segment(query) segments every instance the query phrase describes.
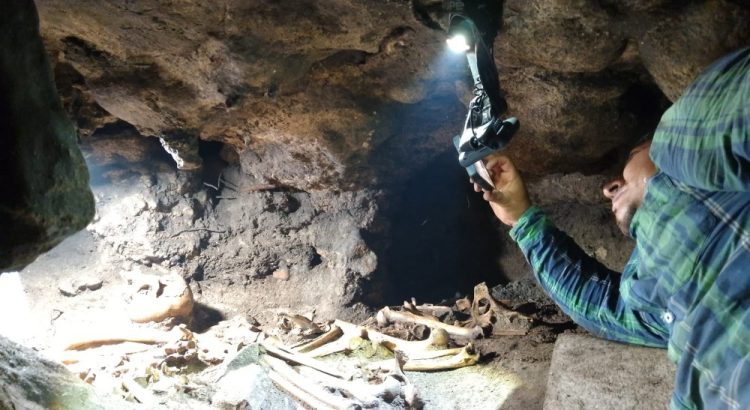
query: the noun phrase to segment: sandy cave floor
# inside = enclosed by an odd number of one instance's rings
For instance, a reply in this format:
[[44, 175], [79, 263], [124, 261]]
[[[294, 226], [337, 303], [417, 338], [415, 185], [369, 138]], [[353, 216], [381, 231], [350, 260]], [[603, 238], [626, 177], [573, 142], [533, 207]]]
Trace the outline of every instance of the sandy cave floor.
[[[15, 311], [16, 325], [7, 330], [13, 338], [37, 349], [44, 355], [54, 357], [64, 342], [79, 333], [103, 327], [116, 321], [121, 312], [122, 282], [119, 272], [128, 268], [128, 263], [111, 250], [100, 245], [94, 235], [85, 230], [72, 236], [57, 247], [39, 258], [19, 274], [26, 300], [11, 301], [22, 306], [6, 307], [4, 311]], [[415, 384], [428, 409], [533, 409], [542, 407], [550, 359], [557, 333], [564, 331], [577, 331], [560, 312], [550, 306], [541, 306], [517, 301], [517, 306], [549, 325], [543, 324], [535, 326], [526, 336], [512, 336], [478, 340], [477, 345], [482, 353], [482, 359], [478, 365], [455, 370], [430, 373], [407, 372], [410, 381]], [[212, 318], [213, 322], [203, 324], [220, 326], [243, 313], [227, 306], [224, 292], [204, 292], [195, 294], [197, 302], [223, 314]], [[73, 297], [63, 295], [58, 288], [69, 281], [86, 275], [101, 281], [102, 285], [98, 290], [87, 290]], [[210, 407], [208, 402], [199, 400], [183, 400], [179, 406], [187, 405], [192, 408]]]

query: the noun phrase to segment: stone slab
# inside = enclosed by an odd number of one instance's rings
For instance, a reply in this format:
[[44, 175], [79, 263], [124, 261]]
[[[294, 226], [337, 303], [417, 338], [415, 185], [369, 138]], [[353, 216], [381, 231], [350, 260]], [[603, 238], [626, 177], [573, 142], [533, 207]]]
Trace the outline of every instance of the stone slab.
[[675, 367], [667, 358], [666, 350], [633, 346], [608, 341], [584, 335], [562, 335], [557, 339], [551, 362], [544, 408], [551, 410], [580, 409], [643, 409], [667, 409], [674, 383]]

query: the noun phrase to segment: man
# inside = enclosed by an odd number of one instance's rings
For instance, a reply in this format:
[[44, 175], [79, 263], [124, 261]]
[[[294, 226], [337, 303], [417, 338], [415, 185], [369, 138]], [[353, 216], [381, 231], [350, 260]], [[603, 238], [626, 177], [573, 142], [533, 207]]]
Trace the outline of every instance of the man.
[[750, 409], [750, 47], [724, 57], [707, 69], [663, 116], [651, 141], [639, 145], [633, 150], [621, 177], [607, 184], [604, 189], [620, 230], [636, 240], [636, 246], [622, 273], [611, 271], [589, 256], [553, 225], [541, 211], [530, 203], [523, 181], [508, 158], [496, 157], [487, 162], [496, 190], [483, 193], [497, 217], [512, 228], [510, 232], [532, 266], [539, 283], [573, 320], [596, 335], [613, 340], [642, 345], [668, 348], [668, 357], [677, 363], [676, 383], [671, 402], [672, 409]]

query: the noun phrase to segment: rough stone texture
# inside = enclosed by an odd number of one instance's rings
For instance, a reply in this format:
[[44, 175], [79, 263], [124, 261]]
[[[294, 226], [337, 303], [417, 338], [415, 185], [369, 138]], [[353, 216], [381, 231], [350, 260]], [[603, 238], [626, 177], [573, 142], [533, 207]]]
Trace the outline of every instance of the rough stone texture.
[[[374, 178], [368, 162], [371, 152], [391, 139], [396, 139], [390, 154], [403, 152], [402, 144], [415, 148], [406, 155], [384, 155], [398, 162], [429, 157], [430, 151], [420, 153], [421, 146], [443, 146], [449, 134], [443, 122], [426, 121], [435, 115], [460, 117], [461, 106], [453, 91], [453, 82], [464, 69], [463, 65], [434, 66], [443, 48], [442, 35], [419, 24], [407, 2], [335, 1], [327, 2], [262, 2], [227, 1], [216, 7], [190, 2], [92, 2], [40, 1], [50, 52], [64, 68], [67, 89], [78, 97], [69, 99], [71, 112], [94, 118], [82, 122], [86, 135], [115, 118], [133, 125], [143, 135], [161, 137], [178, 131], [186, 136], [227, 143], [243, 156], [244, 171], [258, 179], [302, 189], [360, 186]], [[374, 167], [396, 172], [390, 160]]]
[[211, 399], [212, 408], [224, 410], [249, 409], [266, 409], [291, 410], [298, 407], [291, 398], [281, 393], [275, 386], [268, 376], [266, 371], [257, 363], [261, 354], [258, 345], [254, 344], [243, 348], [228, 364], [222, 366], [223, 373], [214, 384], [216, 390]]
[[5, 176], [0, 192], [0, 223], [3, 227], [3, 233], [0, 237], [0, 271], [17, 269], [26, 265], [40, 253], [49, 249], [70, 234], [84, 227], [93, 214], [93, 200], [88, 185], [88, 176], [80, 151], [77, 147], [75, 129], [66, 117], [56, 91], [51, 72], [38, 30], [38, 19], [33, 1], [17, 1], [6, 4], [0, 19], [0, 121], [0, 175]]
[[724, 53], [750, 43], [750, 28], [746, 23], [750, 8], [747, 3], [723, 1], [676, 2], [664, 1], [625, 1], [621, 2], [578, 0], [509, 0], [505, 2], [504, 27], [495, 42], [495, 58], [500, 71], [502, 85], [507, 95], [510, 113], [519, 117], [523, 126], [508, 150], [522, 168], [535, 173], [590, 171], [597, 166], [597, 161], [607, 162], [609, 153], [654, 127], [667, 104], [659, 89], [673, 102], [701, 70]]
[[517, 62], [521, 65], [532, 65], [541, 67], [554, 72], [600, 72], [616, 61], [622, 53], [626, 44], [625, 34], [615, 29], [610, 16], [595, 0], [565, 0], [561, 1], [537, 0], [507, 0], [505, 4], [505, 11], [502, 32], [498, 39], [498, 59], [504, 66], [511, 62]]
[[750, 8], [744, 2], [707, 1], [688, 4], [683, 10], [664, 18], [647, 31], [641, 40], [639, 47], [644, 64], [667, 97], [674, 102], [682, 92], [703, 69], [717, 58], [733, 50], [749, 44], [750, 32]]
[[[181, 135], [186, 141], [200, 139], [224, 142], [240, 154], [244, 172], [262, 181], [303, 189], [357, 188], [409, 174], [437, 154], [460, 128], [463, 112], [459, 99], [466, 101], [466, 69], [461, 59], [448, 60], [442, 44], [446, 13], [441, 2], [337, 0], [325, 2], [243, 2], [232, 0], [210, 7], [189, 1], [132, 3], [114, 0], [106, 2], [45, 0], [39, 2], [46, 41], [57, 64], [56, 70], [67, 105], [86, 137], [102, 126], [120, 121], [133, 125], [143, 136]], [[657, 84], [673, 100], [700, 69], [719, 55], [748, 41], [747, 6], [723, 1], [681, 3], [660, 1], [597, 2], [592, 0], [510, 0], [505, 3], [503, 28], [496, 41], [496, 58], [512, 110], [524, 126], [512, 149], [521, 167], [538, 173], [581, 170], [599, 163], [606, 154], [652, 126], [664, 105], [653, 104], [648, 115], [627, 102], [633, 90]]]
[[[364, 232], [375, 230], [374, 219], [377, 209], [377, 192], [363, 191], [343, 192], [334, 196], [324, 192], [310, 193], [286, 190], [268, 190], [267, 186], [249, 183], [235, 167], [224, 169], [219, 193], [210, 187], [196, 192], [189, 189], [193, 181], [185, 174], [175, 175], [169, 167], [141, 169], [144, 174], [110, 171], [99, 178], [108, 182], [96, 185], [97, 215], [88, 229], [107, 250], [116, 254], [124, 269], [155, 265], [178, 272], [190, 282], [197, 301], [222, 301], [210, 307], [226, 314], [240, 313], [275, 321], [277, 313], [292, 311], [315, 311], [320, 319], [351, 318], [358, 311], [349, 307], [367, 297], [365, 284], [373, 278], [378, 259], [364, 238]], [[274, 271], [284, 270], [287, 275], [282, 281]], [[217, 184], [215, 177], [210, 184]]]
[[592, 160], [605, 158], [611, 152], [645, 130], [634, 110], [625, 101], [627, 91], [633, 84], [632, 78], [610, 74], [595, 74], [555, 73], [532, 67], [517, 68], [502, 71], [501, 79], [507, 90], [507, 98], [513, 114], [521, 118], [522, 127], [510, 145], [508, 154], [527, 171], [543, 175], [551, 170], [560, 170], [566, 172], [585, 171]]
[[563, 334], [558, 337], [552, 357], [544, 408], [552, 410], [567, 409], [662, 409], [668, 406], [674, 384], [675, 366], [666, 358], [666, 350], [631, 346], [606, 341], [588, 336]]
[[118, 402], [111, 398], [103, 398], [96, 395], [91, 387], [83, 383], [79, 378], [68, 371], [61, 365], [44, 359], [31, 349], [21, 346], [0, 335], [0, 408], [7, 409], [28, 409], [33, 410], [40, 409], [103, 409], [114, 408], [121, 409], [136, 408], [124, 402]]

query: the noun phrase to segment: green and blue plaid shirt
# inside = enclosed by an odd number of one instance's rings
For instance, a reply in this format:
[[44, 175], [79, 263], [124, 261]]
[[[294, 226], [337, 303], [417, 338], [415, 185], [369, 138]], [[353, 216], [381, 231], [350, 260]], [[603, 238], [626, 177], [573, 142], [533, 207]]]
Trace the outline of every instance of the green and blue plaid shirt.
[[678, 364], [671, 407], [675, 409], [750, 409], [750, 51], [749, 47], [724, 57], [707, 69], [663, 116], [654, 136], [650, 152], [659, 172], [649, 180], [643, 202], [633, 218], [630, 229], [637, 246], [622, 273], [610, 270], [586, 254], [567, 236], [556, 228], [537, 207], [530, 208], [511, 230], [511, 236], [519, 245], [532, 266], [541, 285], [572, 319], [596, 335], [618, 341], [656, 347], [668, 347], [668, 356]]

